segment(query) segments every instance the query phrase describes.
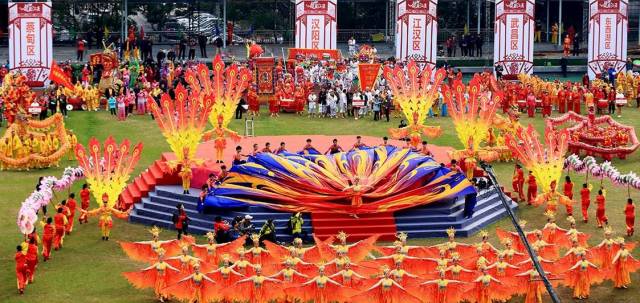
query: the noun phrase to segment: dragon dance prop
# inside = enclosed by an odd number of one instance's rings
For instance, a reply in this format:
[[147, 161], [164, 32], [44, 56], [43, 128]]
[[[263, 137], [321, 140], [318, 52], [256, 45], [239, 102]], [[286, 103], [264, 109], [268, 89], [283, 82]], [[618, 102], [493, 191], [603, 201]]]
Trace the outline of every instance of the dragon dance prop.
[[19, 114], [15, 122], [9, 126], [5, 133], [0, 139], [0, 169], [15, 169], [19, 170], [35, 168], [45, 168], [57, 164], [71, 148], [71, 141], [75, 141], [75, 136], [67, 132], [64, 125], [63, 116], [60, 114], [56, 114], [44, 120], [34, 120], [28, 119], [21, 114]]
[[407, 149], [385, 146], [338, 153], [331, 155], [294, 154], [288, 153], [278, 154], [262, 153], [249, 157], [247, 164], [236, 165], [231, 168], [228, 178], [206, 198], [205, 207], [225, 207], [229, 205], [247, 204], [258, 205], [289, 212], [303, 212], [324, 211], [351, 214], [390, 212], [435, 202], [457, 196], [462, 196], [476, 191], [464, 175], [445, 168], [431, 158]]
[[596, 117], [592, 114], [585, 116], [580, 115], [574, 112], [569, 112], [561, 116], [553, 118], [547, 118], [547, 124], [554, 128], [559, 128], [566, 124], [573, 124], [566, 128], [569, 133], [570, 138], [569, 143], [569, 150], [577, 155], [583, 152], [588, 156], [598, 155], [606, 160], [610, 160], [616, 156], [622, 159], [636, 151], [640, 145], [633, 126], [624, 125], [616, 121], [610, 116], [602, 116]]
[[35, 94], [27, 84], [27, 80], [26, 76], [19, 73], [9, 73], [4, 76], [2, 84], [0, 87], [0, 98], [4, 104], [4, 111], [3, 113], [9, 124], [13, 123], [19, 113], [26, 114], [30, 106], [35, 99]]
[[120, 194], [124, 189], [132, 171], [140, 158], [143, 146], [140, 142], [131, 149], [129, 141], [125, 139], [119, 146], [111, 136], [105, 140], [103, 153], [101, 150], [101, 143], [95, 138], [91, 138], [86, 149], [82, 144], [76, 144], [75, 152], [79, 165], [82, 168], [93, 195], [97, 202], [102, 201], [103, 197], [107, 197], [107, 203], [108, 207], [114, 207]]
[[384, 72], [384, 76], [393, 93], [394, 98], [399, 105], [408, 122], [408, 126], [398, 129], [389, 129], [390, 135], [395, 139], [409, 138], [412, 147], [417, 148], [421, 141], [422, 134], [430, 138], [434, 138], [442, 135], [442, 130], [438, 127], [425, 126], [423, 124], [427, 117], [429, 111], [439, 96], [438, 90], [446, 75], [446, 70], [440, 69], [434, 74], [432, 82], [432, 68], [427, 64], [421, 72], [415, 61], [412, 60], [407, 63], [407, 74], [398, 64], [394, 69], [385, 65]]
[[229, 123], [233, 117], [238, 104], [244, 91], [248, 88], [251, 77], [251, 73], [248, 69], [239, 67], [235, 63], [225, 69], [225, 65], [220, 56], [218, 54], [213, 61], [213, 78], [210, 77], [210, 71], [205, 64], [198, 64], [194, 70], [187, 70], [185, 74], [185, 80], [189, 85], [192, 100], [199, 100], [200, 104], [204, 104], [204, 99], [213, 99], [214, 103], [208, 116], [210, 122], [215, 129], [205, 134], [205, 138], [215, 135], [215, 140], [216, 158], [217, 162], [222, 162], [222, 158], [226, 142], [227, 135], [237, 142], [240, 138], [236, 133], [227, 128]]
[[51, 176], [44, 177], [40, 183], [40, 189], [33, 192], [31, 194], [22, 204], [18, 214], [17, 224], [21, 233], [26, 235], [32, 232], [38, 218], [37, 213], [40, 208], [49, 204], [55, 194], [54, 191], [61, 191], [70, 188], [76, 180], [83, 178], [83, 170], [79, 167], [66, 167], [62, 176], [58, 178]]
[[191, 177], [191, 165], [196, 165], [201, 164], [201, 161], [195, 159], [196, 146], [200, 143], [204, 135], [208, 117], [214, 102], [212, 94], [206, 95], [201, 99], [199, 95], [189, 94], [182, 84], [179, 84], [175, 90], [175, 100], [172, 100], [169, 94], [165, 93], [161, 96], [160, 105], [159, 107], [150, 95], [148, 98], [148, 103], [159, 127], [170, 147], [177, 159], [168, 163], [170, 168], [175, 169], [181, 165], [180, 175], [183, 181], [183, 187], [185, 191], [189, 189]]
[[605, 177], [610, 180], [614, 184], [620, 186], [627, 186], [628, 189], [633, 188], [640, 191], [640, 177], [638, 177], [636, 173], [632, 172], [625, 174], [621, 174], [617, 168], [615, 167], [608, 161], [598, 164], [595, 158], [591, 156], [588, 156], [581, 160], [577, 154], [571, 154], [565, 161], [565, 166], [567, 170], [571, 170], [578, 173], [583, 173], [587, 174], [587, 182], [589, 174], [595, 177], [599, 177], [602, 184], [602, 182]]
[[[488, 91], [482, 91], [481, 84], [482, 78], [477, 74], [470, 82], [467, 88], [461, 81], [455, 81], [451, 89], [447, 85], [442, 86], [444, 101], [447, 105], [451, 117], [459, 140], [464, 145], [464, 150], [454, 151], [449, 154], [450, 158], [460, 160], [464, 159], [465, 165], [468, 171], [466, 176], [472, 178], [475, 165], [476, 158], [487, 162], [491, 162], [499, 159], [499, 149], [507, 149], [503, 146], [499, 147], [482, 146], [483, 143], [490, 144], [496, 144], [491, 137], [493, 134], [491, 129], [497, 110], [500, 106], [503, 96], [501, 91], [493, 91], [490, 96]], [[464, 96], [468, 89], [468, 99]]]
[[564, 163], [564, 156], [567, 152], [569, 136], [568, 132], [564, 129], [559, 131], [548, 128], [545, 131], [545, 138], [544, 145], [540, 142], [538, 133], [531, 124], [526, 128], [518, 129], [515, 135], [507, 134], [505, 143], [509, 148], [516, 159], [521, 162], [526, 169], [531, 171], [537, 183], [542, 190], [542, 194], [538, 196], [534, 202], [535, 206], [547, 202], [548, 210], [555, 210], [557, 203], [566, 204], [571, 203], [569, 198], [557, 192], [557, 186], [562, 174]]

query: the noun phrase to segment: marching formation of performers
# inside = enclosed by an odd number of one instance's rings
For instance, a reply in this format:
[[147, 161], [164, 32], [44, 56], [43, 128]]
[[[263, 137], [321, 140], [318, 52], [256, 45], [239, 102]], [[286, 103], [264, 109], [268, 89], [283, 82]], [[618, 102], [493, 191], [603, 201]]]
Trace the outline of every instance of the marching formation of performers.
[[[448, 240], [441, 244], [430, 246], [412, 246], [407, 244], [407, 235], [401, 232], [392, 246], [377, 246], [378, 235], [348, 245], [345, 232], [325, 240], [316, 239], [313, 246], [305, 247], [297, 237], [289, 247], [266, 241], [261, 242], [259, 235], [249, 237], [250, 247], [245, 249], [246, 235], [230, 243], [217, 244], [213, 231], [207, 234], [208, 244], [197, 245], [189, 235], [181, 240], [159, 241], [159, 229], [153, 228], [151, 241], [120, 243], [129, 258], [149, 264], [140, 271], [123, 273], [127, 280], [136, 288], [152, 288], [160, 302], [173, 298], [189, 302], [352, 302], [382, 302], [386, 303], [425, 302], [450, 303], [463, 302], [482, 303], [503, 302], [514, 296], [523, 295], [526, 303], [541, 303], [544, 285], [517, 233], [498, 229], [497, 234], [502, 244], [499, 248], [490, 243], [488, 232], [481, 232], [481, 241], [471, 244], [456, 242], [454, 228], [447, 230]], [[631, 283], [630, 274], [640, 269], [640, 262], [630, 254], [636, 243], [626, 243], [623, 237], [613, 237], [613, 231], [608, 227], [604, 229], [604, 239], [599, 245], [588, 248], [587, 243], [588, 235], [576, 230], [574, 217], [568, 217], [569, 229], [563, 229], [556, 224], [554, 213], [546, 213], [548, 222], [543, 229], [526, 232], [527, 238], [552, 285], [563, 285], [572, 289], [574, 299], [587, 299], [592, 285], [611, 279], [615, 288], [626, 289]]]

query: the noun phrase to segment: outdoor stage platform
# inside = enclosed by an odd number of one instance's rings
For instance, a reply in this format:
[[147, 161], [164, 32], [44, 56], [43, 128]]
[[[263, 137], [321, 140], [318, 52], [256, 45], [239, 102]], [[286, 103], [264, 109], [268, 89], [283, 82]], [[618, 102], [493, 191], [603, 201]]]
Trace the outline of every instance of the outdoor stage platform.
[[[458, 236], [469, 236], [506, 215], [496, 189], [489, 189], [478, 193], [475, 215], [470, 219], [462, 218], [464, 197], [460, 197], [394, 212], [363, 214], [356, 218], [347, 215], [328, 212], [316, 212], [304, 214], [305, 223], [302, 230], [310, 236], [312, 232], [321, 239], [343, 231], [350, 235], [349, 240], [358, 240], [374, 234], [382, 234], [381, 240], [393, 241], [397, 232], [407, 232], [410, 238], [446, 237], [446, 228], [455, 227]], [[213, 141], [201, 143], [197, 151], [197, 158], [206, 159], [203, 167], [194, 168], [191, 194], [183, 195], [179, 178], [169, 171], [164, 162], [175, 158], [172, 153], [166, 153], [157, 161], [130, 184], [121, 195], [121, 202], [125, 205], [135, 204], [129, 218], [131, 222], [169, 228], [173, 226], [171, 219], [177, 203], [183, 203], [191, 219], [190, 230], [194, 233], [203, 234], [213, 229], [213, 219], [219, 215], [230, 222], [235, 216], [251, 215], [257, 232], [267, 219], [273, 218], [277, 227], [278, 241], [291, 241], [287, 233], [287, 221], [292, 214], [259, 206], [250, 206], [239, 209], [214, 211], [214, 213], [201, 214], [196, 211], [196, 204], [200, 186], [205, 182], [209, 173], [219, 171], [220, 164], [215, 164]], [[266, 142], [270, 142], [273, 150], [277, 148], [281, 141], [286, 142], [287, 151], [294, 152], [301, 150], [307, 138], [312, 139], [312, 145], [323, 153], [335, 137], [339, 143], [347, 151], [356, 140], [355, 135], [349, 136], [297, 135], [299, 136], [270, 136], [243, 138], [239, 145], [243, 146], [243, 154], [251, 153], [253, 143], [258, 145], [261, 150]], [[453, 148], [428, 145], [437, 162], [449, 163], [447, 152]], [[224, 157], [226, 163], [230, 163], [235, 151], [236, 143], [228, 142]], [[364, 136], [361, 141], [368, 145], [377, 145], [382, 143], [382, 139]], [[389, 139], [389, 144], [404, 146], [404, 142]], [[509, 199], [512, 208], [517, 208], [516, 204]]]

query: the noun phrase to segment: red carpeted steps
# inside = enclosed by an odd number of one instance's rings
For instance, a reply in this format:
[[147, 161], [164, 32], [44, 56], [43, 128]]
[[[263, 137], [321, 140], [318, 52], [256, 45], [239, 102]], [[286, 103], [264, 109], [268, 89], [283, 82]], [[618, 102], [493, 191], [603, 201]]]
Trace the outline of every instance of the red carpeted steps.
[[179, 184], [181, 181], [175, 172], [171, 172], [170, 168], [166, 164], [167, 159], [164, 153], [160, 160], [156, 160], [153, 164], [130, 182], [120, 195], [119, 203], [118, 207], [122, 209], [128, 209], [135, 203], [139, 203], [143, 197], [147, 197], [149, 192], [153, 191], [157, 185]]
[[384, 241], [394, 241], [396, 233], [396, 226], [395, 219], [392, 213], [365, 214], [359, 215], [359, 219], [348, 215], [329, 212], [314, 212], [311, 215], [314, 234], [320, 238], [324, 239], [330, 236], [335, 236], [338, 232], [343, 231], [349, 235], [349, 241], [355, 241], [364, 239], [372, 235], [377, 234], [381, 235], [379, 240]]

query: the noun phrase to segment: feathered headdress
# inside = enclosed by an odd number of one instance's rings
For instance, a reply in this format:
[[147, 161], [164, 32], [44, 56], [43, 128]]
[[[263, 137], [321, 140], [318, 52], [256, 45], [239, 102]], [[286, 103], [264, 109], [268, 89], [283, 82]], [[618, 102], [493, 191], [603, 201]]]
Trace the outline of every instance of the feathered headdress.
[[155, 237], [158, 237], [161, 231], [161, 229], [154, 225], [151, 229], [147, 230]]
[[451, 237], [455, 237], [455, 229], [452, 227], [448, 228], [446, 231], [447, 235], [451, 238]]
[[206, 233], [206, 236], [209, 241], [214, 241], [215, 239], [215, 233], [210, 231]]
[[483, 238], [487, 238], [489, 235], [489, 233], [485, 230], [481, 230], [479, 233], [482, 239]]
[[344, 231], [340, 231], [337, 236], [336, 238], [342, 241], [346, 241], [346, 240], [348, 236]]
[[406, 233], [402, 232], [401, 232], [396, 235], [396, 236], [399, 241], [403, 241], [403, 242], [407, 240], [408, 236]]
[[573, 216], [569, 216], [565, 219], [571, 224], [575, 224], [576, 222], [575, 218]]
[[604, 229], [604, 234], [606, 235], [610, 235], [614, 233], [612, 227], [609, 226], [605, 226]]
[[253, 242], [259, 242], [260, 238], [260, 235], [255, 233], [250, 236], [252, 237], [250, 237]]
[[544, 217], [545, 215], [550, 221], [554, 221], [555, 219], [555, 213], [552, 211], [548, 210], [544, 213]]

